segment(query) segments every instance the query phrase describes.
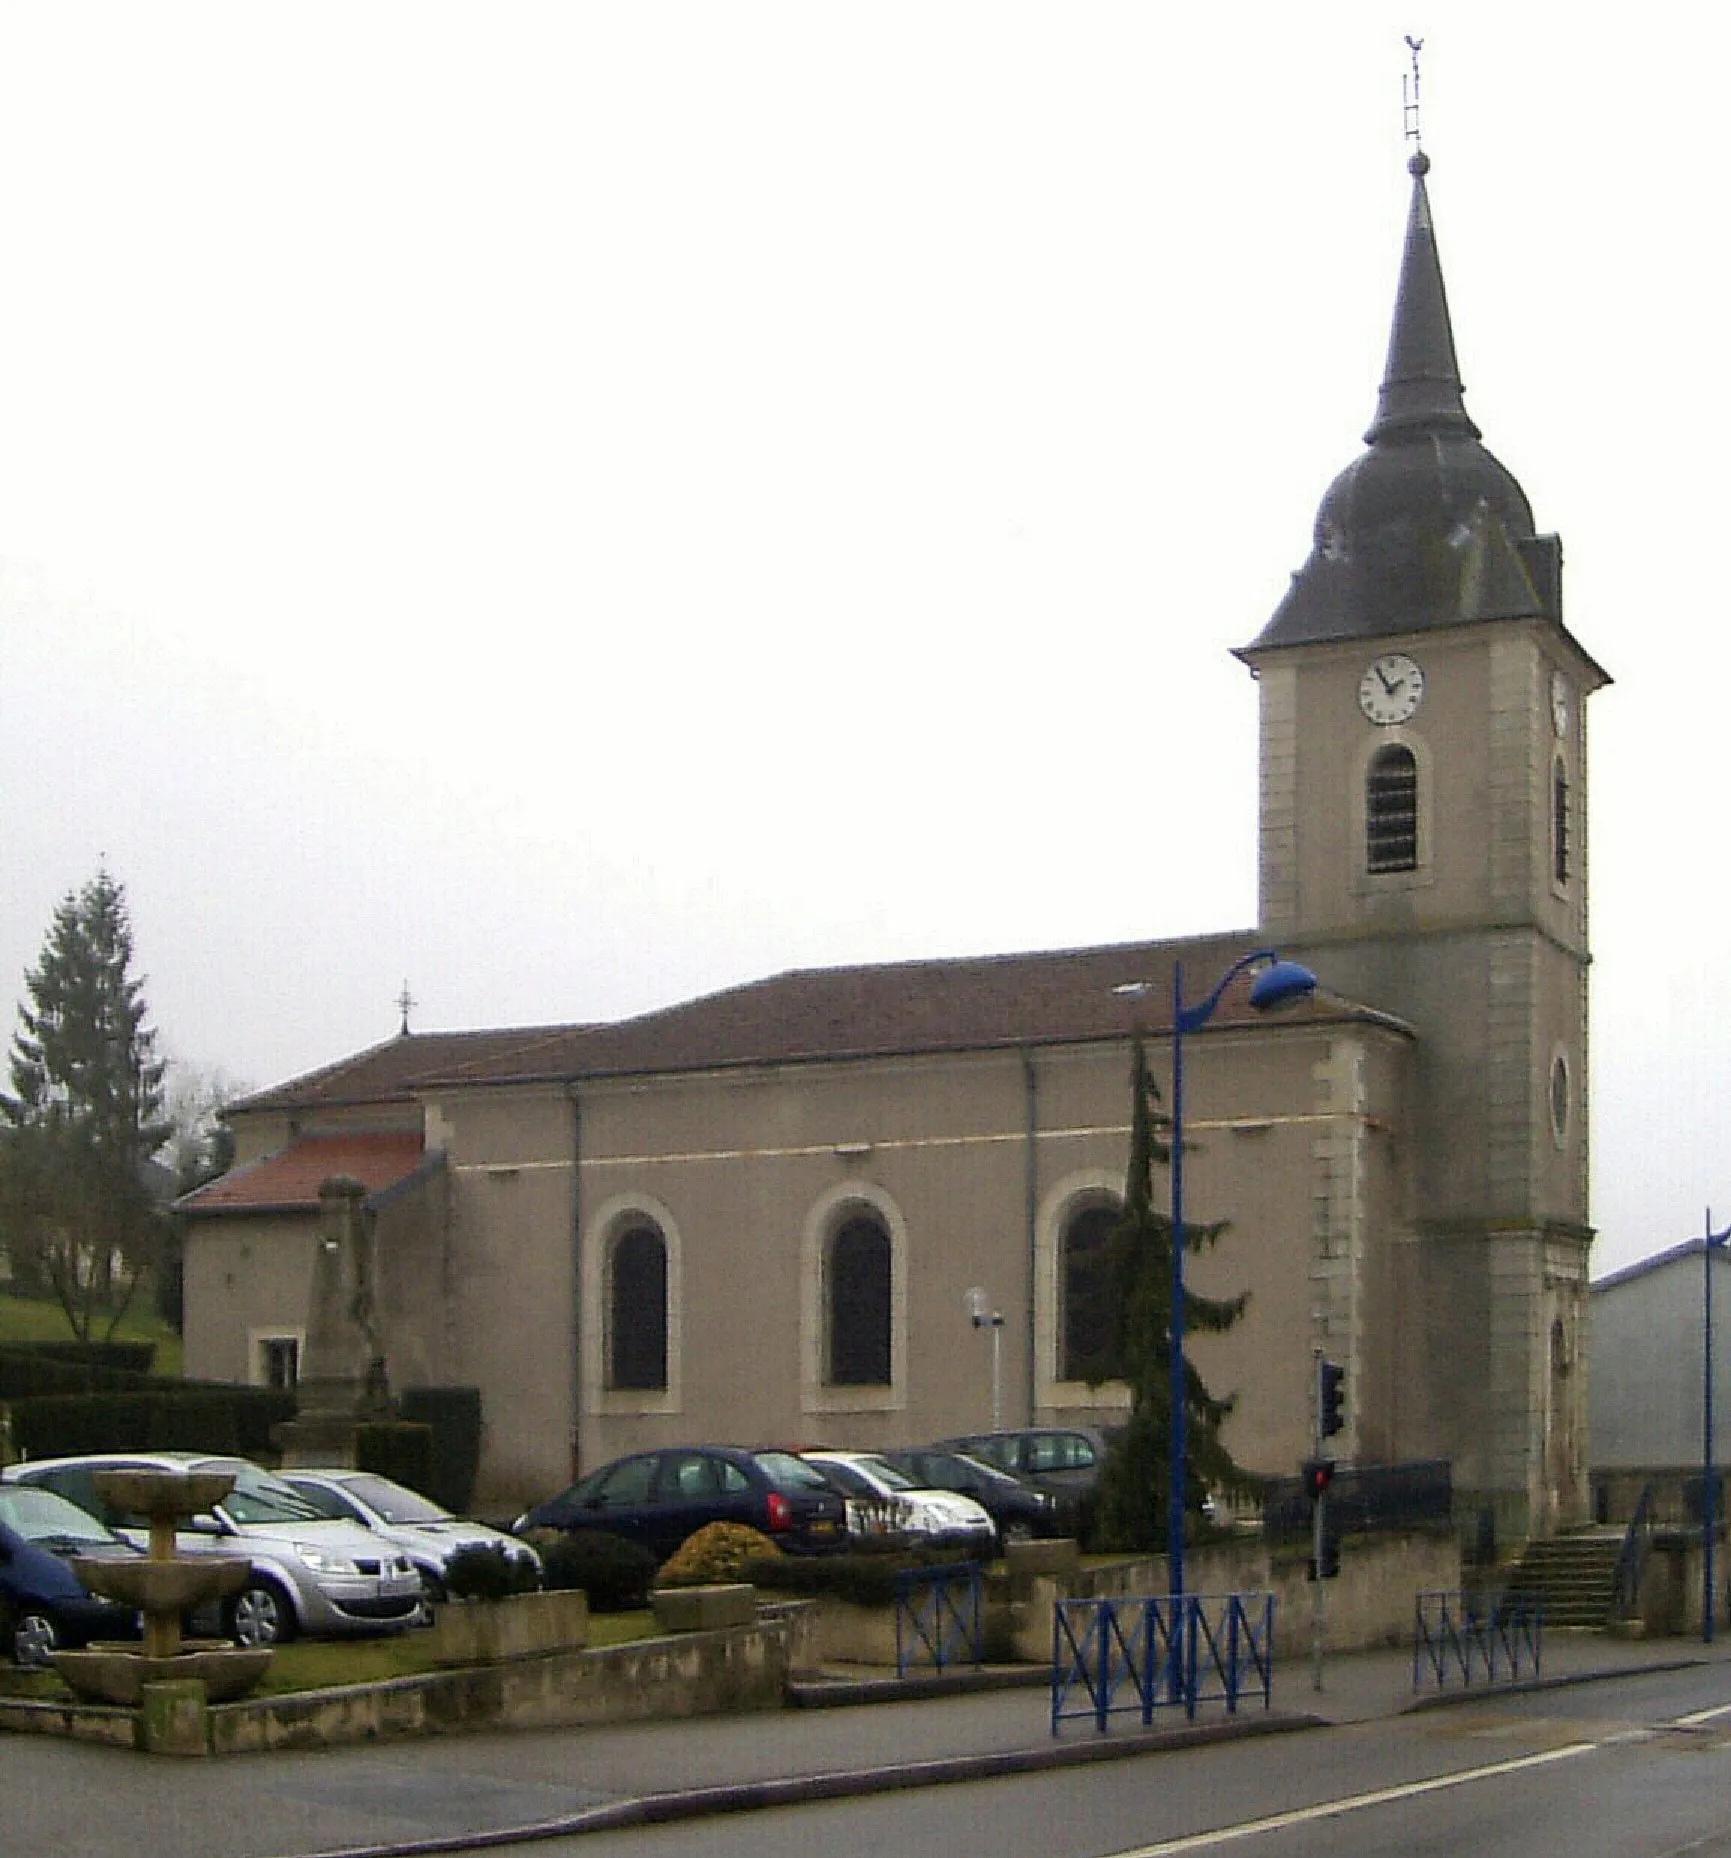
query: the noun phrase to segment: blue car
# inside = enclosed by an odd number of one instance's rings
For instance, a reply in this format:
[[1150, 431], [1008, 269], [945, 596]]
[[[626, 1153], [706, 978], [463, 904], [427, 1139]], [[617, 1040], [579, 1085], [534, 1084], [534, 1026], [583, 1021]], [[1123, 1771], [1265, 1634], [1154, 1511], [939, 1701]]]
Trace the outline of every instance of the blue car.
[[790, 1452], [711, 1446], [665, 1448], [636, 1454], [603, 1466], [518, 1518], [513, 1530], [606, 1531], [643, 1545], [664, 1561], [699, 1527], [718, 1521], [746, 1524], [769, 1536], [783, 1550], [802, 1553], [845, 1546], [845, 1505], [816, 1468]]
[[55, 1649], [81, 1647], [96, 1639], [127, 1639], [139, 1636], [139, 1617], [133, 1609], [88, 1593], [70, 1564], [71, 1556], [133, 1559], [143, 1553], [69, 1501], [48, 1490], [21, 1485], [0, 1485], [0, 1645], [23, 1668], [46, 1668]]

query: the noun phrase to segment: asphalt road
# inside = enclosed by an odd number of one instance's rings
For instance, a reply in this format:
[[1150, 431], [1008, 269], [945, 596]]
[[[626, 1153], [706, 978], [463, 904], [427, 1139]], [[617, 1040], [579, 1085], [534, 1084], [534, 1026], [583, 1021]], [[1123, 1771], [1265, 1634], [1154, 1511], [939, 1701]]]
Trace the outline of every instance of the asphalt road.
[[518, 1850], [596, 1858], [734, 1858], [956, 1857], [977, 1852], [997, 1858], [1166, 1858], [1166, 1854], [1228, 1852], [1248, 1858], [1421, 1858], [1562, 1852], [1571, 1858], [1701, 1858], [1731, 1852], [1731, 1666], [1641, 1675], [1570, 1690], [1502, 1697], [1384, 1720], [1049, 1772], [561, 1839]]

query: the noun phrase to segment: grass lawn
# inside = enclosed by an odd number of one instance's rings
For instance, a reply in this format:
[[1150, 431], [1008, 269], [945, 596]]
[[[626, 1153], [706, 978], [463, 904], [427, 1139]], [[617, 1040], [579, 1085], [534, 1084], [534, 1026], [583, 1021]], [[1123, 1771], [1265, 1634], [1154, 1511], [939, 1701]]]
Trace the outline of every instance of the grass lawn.
[[[419, 1630], [361, 1638], [298, 1640], [277, 1649], [270, 1668], [253, 1695], [270, 1696], [347, 1685], [379, 1683], [438, 1670], [430, 1655], [431, 1634]], [[653, 1613], [646, 1609], [590, 1616], [589, 1646], [602, 1647], [656, 1635]], [[23, 1671], [9, 1664], [0, 1664], [0, 1695], [44, 1701], [63, 1701], [69, 1694], [55, 1673]]]
[[[71, 1341], [76, 1338], [61, 1306], [53, 1300], [0, 1295], [0, 1347], [12, 1341]], [[153, 1372], [165, 1375], [179, 1375], [182, 1368], [182, 1338], [157, 1318], [142, 1289], [131, 1310], [116, 1330], [114, 1339], [128, 1342], [147, 1341], [156, 1345]], [[107, 1315], [98, 1315], [92, 1327], [97, 1340], [107, 1340]]]

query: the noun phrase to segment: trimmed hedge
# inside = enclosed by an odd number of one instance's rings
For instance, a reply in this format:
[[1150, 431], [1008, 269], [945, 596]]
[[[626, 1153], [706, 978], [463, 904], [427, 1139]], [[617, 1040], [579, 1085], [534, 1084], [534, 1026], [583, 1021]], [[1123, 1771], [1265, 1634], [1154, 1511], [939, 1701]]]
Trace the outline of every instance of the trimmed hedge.
[[432, 1479], [433, 1429], [425, 1424], [394, 1422], [361, 1423], [356, 1432], [355, 1451], [357, 1467], [392, 1480], [422, 1494], [428, 1493]]
[[657, 1572], [655, 1554], [640, 1545], [604, 1531], [584, 1529], [550, 1539], [539, 1533], [534, 1539], [542, 1558], [544, 1584], [547, 1589], [582, 1589], [587, 1595], [592, 1613], [626, 1611], [646, 1607]]
[[482, 1403], [479, 1389], [465, 1386], [425, 1386], [405, 1388], [398, 1401], [400, 1419], [430, 1428], [430, 1454], [425, 1483], [401, 1478], [456, 1515], [469, 1514], [479, 1467], [482, 1430]]
[[952, 1551], [928, 1550], [893, 1552], [849, 1552], [814, 1555], [779, 1555], [747, 1559], [738, 1577], [766, 1591], [803, 1596], [828, 1596], [869, 1607], [893, 1604], [897, 1574], [924, 1566], [954, 1565], [960, 1558]]
[[157, 1344], [145, 1341], [82, 1342], [75, 1339], [61, 1340], [18, 1340], [5, 1345], [9, 1351], [63, 1363], [107, 1369], [133, 1375], [149, 1375], [153, 1368]]

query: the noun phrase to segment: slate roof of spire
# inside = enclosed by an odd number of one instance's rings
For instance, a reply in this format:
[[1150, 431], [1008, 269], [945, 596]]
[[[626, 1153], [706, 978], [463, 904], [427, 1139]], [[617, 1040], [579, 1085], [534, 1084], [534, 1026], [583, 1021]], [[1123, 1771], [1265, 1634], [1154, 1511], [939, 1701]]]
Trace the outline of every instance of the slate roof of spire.
[[1374, 637], [1490, 619], [1535, 616], [1561, 625], [1561, 552], [1556, 537], [1536, 535], [1530, 504], [1514, 476], [1485, 448], [1466, 408], [1426, 182], [1430, 159], [1420, 152], [1409, 160], [1412, 190], [1385, 372], [1365, 452], [1339, 475], [1323, 498], [1315, 524], [1312, 552], [1262, 633], [1239, 655], [1327, 640]]

